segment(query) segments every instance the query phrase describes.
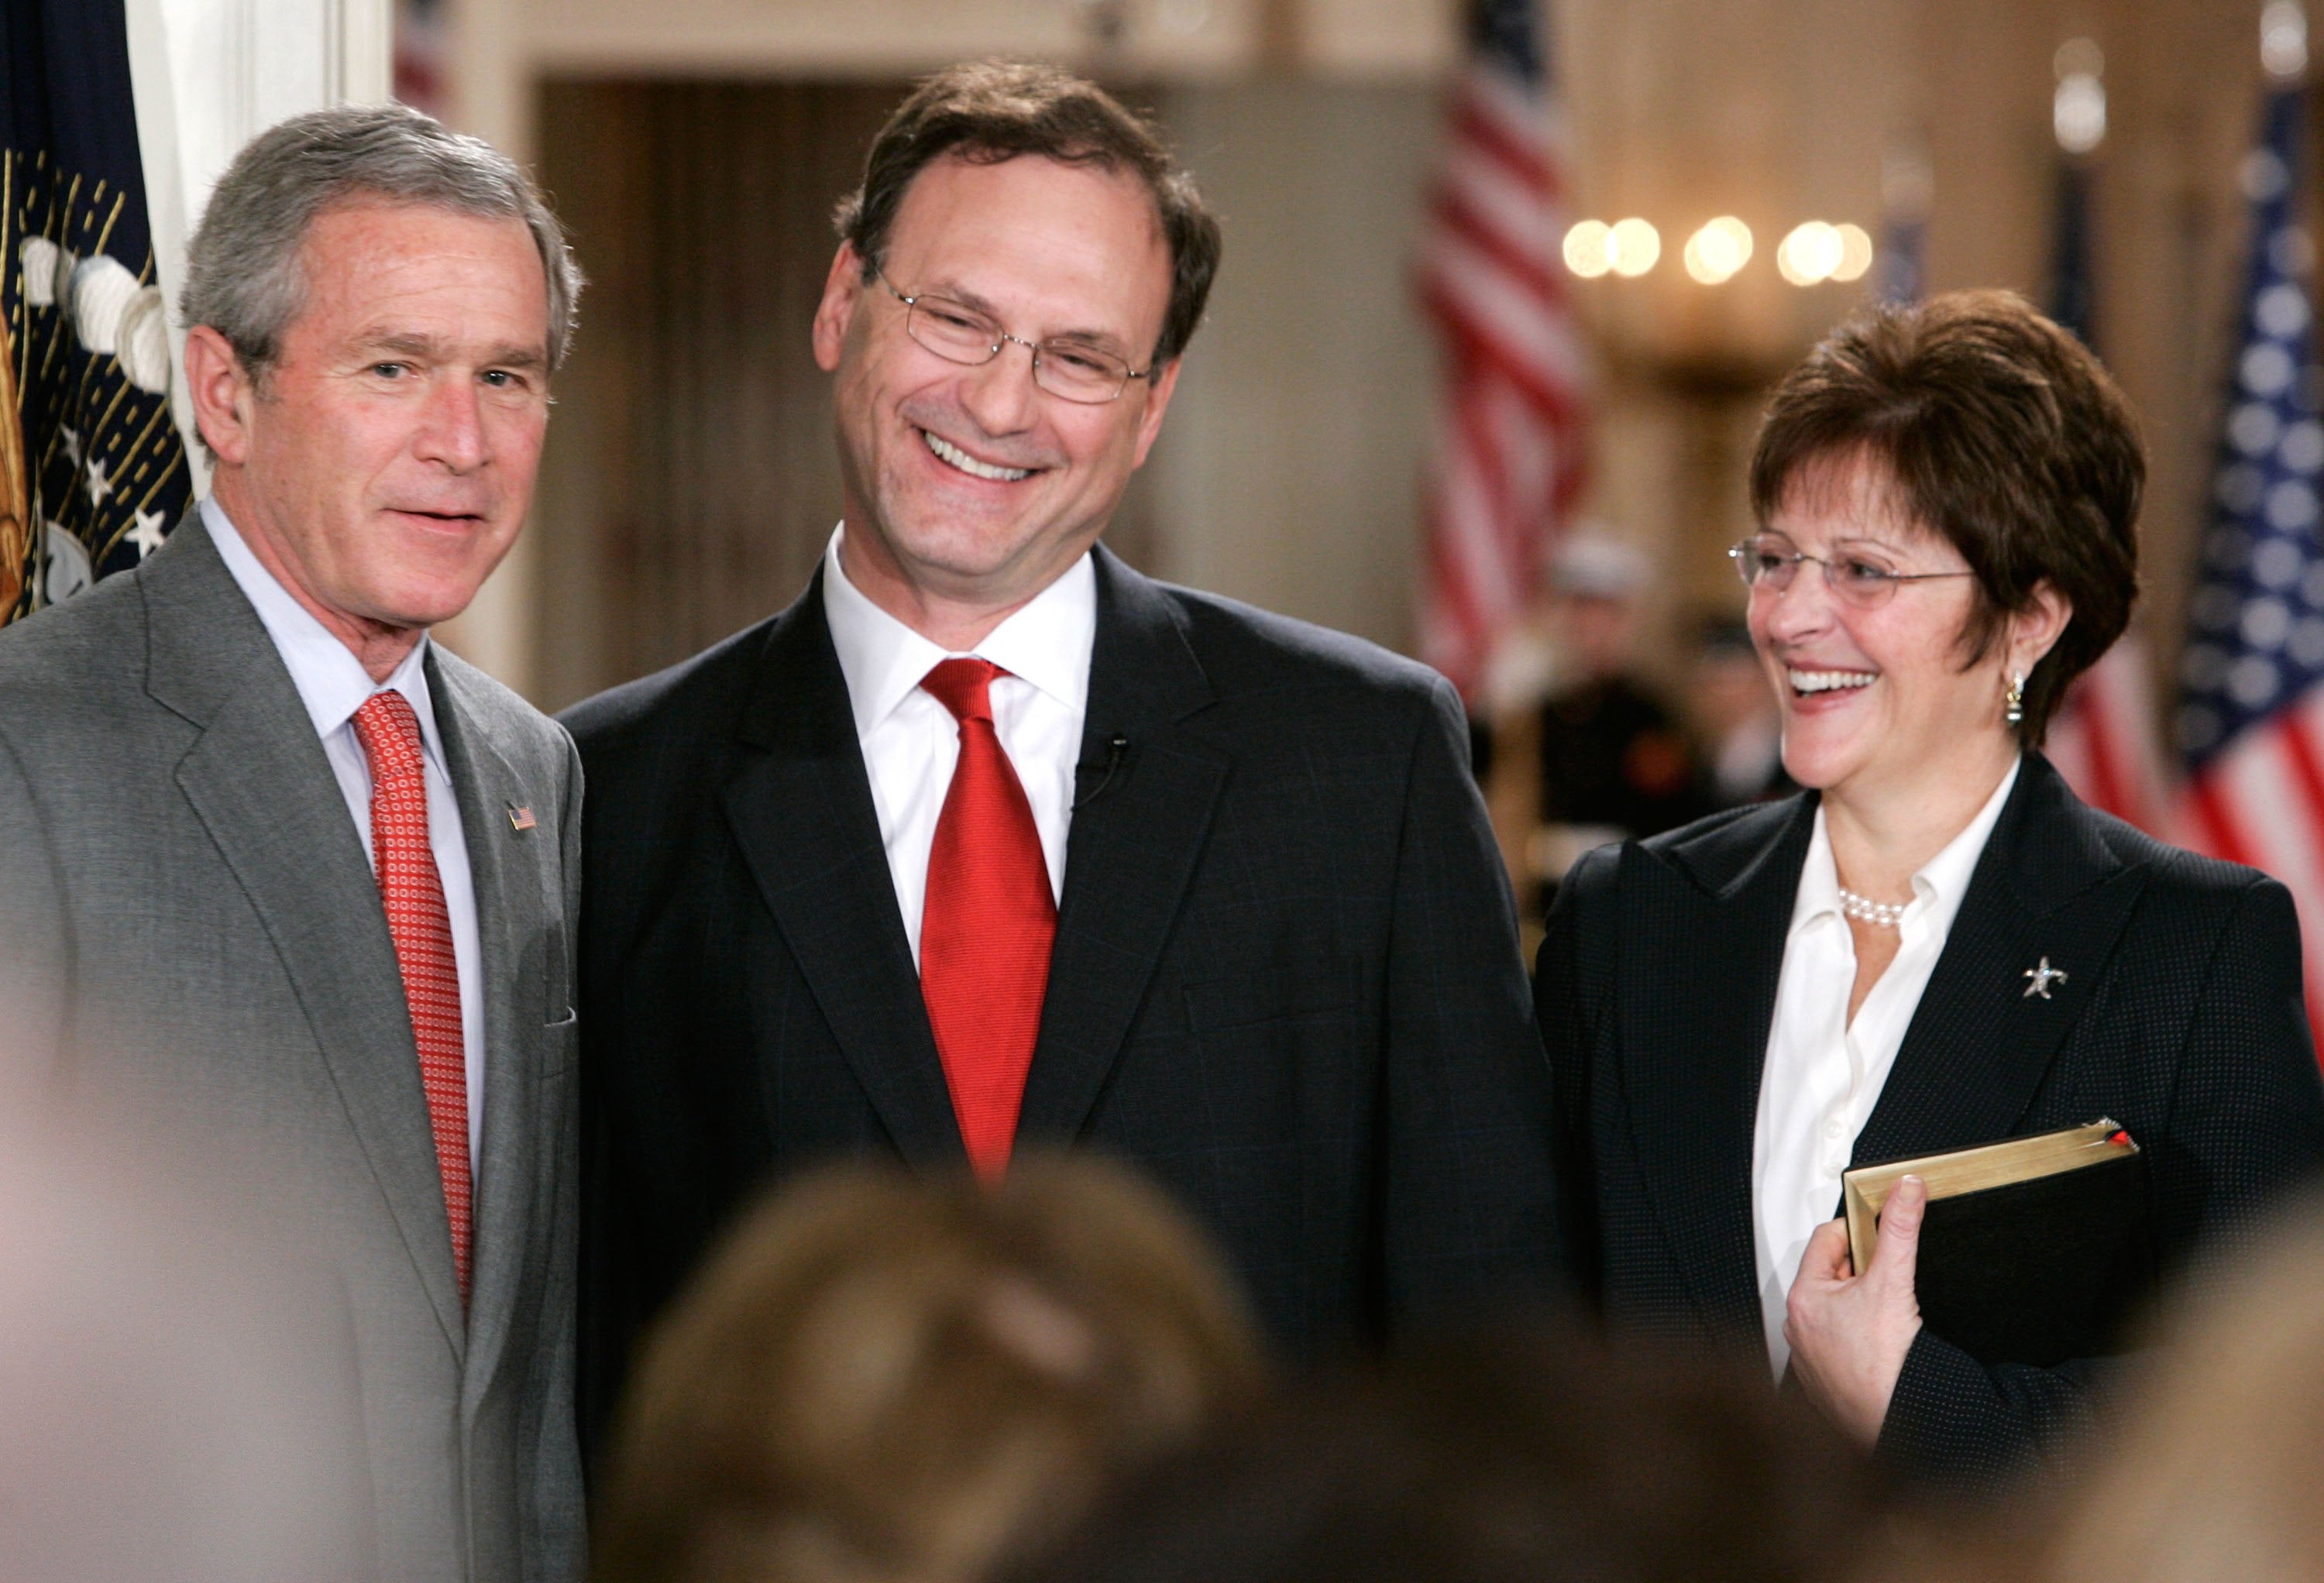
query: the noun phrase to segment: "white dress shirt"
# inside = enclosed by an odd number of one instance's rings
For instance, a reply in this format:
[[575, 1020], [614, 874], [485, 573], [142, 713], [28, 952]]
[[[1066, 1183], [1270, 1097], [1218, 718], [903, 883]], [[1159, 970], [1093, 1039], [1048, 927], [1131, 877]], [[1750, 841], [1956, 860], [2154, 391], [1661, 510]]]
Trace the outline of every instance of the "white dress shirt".
[[426, 634], [385, 681], [375, 685], [351, 650], [282, 587], [257, 558], [214, 499], [204, 498], [200, 515], [228, 569], [254, 608], [278, 650], [313, 722], [366, 853], [372, 851], [372, 777], [352, 718], [374, 692], [399, 691], [415, 711], [422, 739], [429, 835], [449, 916], [461, 999], [471, 1172], [480, 1181], [485, 1043], [484, 1004], [479, 925], [463, 825], [425, 673]]
[[[875, 604], [848, 581], [841, 562], [844, 523], [826, 545], [823, 589], [825, 616], [845, 680], [890, 871], [913, 959], [918, 963], [929, 861], [936, 828], [958, 758], [958, 722], [919, 682], [936, 664], [953, 656]], [[1097, 618], [1093, 565], [1086, 553], [1073, 566], [992, 630], [971, 652], [1008, 672], [989, 688], [996, 733], [1026, 793], [1041, 843], [1054, 897], [1062, 899], [1066, 849]]]
[[2015, 760], [1979, 813], [1912, 881], [1913, 896], [1899, 923], [1900, 947], [1850, 1021], [1847, 1011], [1858, 966], [1822, 809], [1818, 809], [1786, 940], [1775, 1011], [1760, 1084], [1754, 1137], [1753, 1199], [1757, 1263], [1766, 1343], [1773, 1373], [1781, 1379], [1790, 1353], [1783, 1333], [1787, 1296], [1812, 1232], [1837, 1214], [1841, 1182], [1859, 1135], [1877, 1101], [1989, 834], [2018, 775]]

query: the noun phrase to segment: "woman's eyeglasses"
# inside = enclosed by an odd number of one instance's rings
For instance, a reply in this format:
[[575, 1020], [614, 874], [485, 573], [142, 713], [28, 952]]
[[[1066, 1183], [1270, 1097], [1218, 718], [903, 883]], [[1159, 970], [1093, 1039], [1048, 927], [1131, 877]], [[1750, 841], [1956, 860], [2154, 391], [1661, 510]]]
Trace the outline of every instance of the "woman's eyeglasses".
[[1803, 562], [1813, 562], [1821, 567], [1827, 588], [1841, 601], [1859, 609], [1886, 603], [1902, 583], [1973, 576], [1971, 571], [1911, 573], [1898, 571], [1863, 553], [1845, 553], [1830, 557], [1804, 554], [1778, 535], [1760, 535], [1736, 544], [1727, 551], [1742, 582], [1752, 590], [1779, 595], [1790, 587]]

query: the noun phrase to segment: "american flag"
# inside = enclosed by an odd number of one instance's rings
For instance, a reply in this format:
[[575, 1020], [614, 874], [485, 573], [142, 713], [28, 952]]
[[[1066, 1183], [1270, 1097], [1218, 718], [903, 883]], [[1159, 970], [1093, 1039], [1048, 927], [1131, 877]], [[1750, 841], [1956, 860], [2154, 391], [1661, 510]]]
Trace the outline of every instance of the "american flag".
[[449, 81], [448, 27], [443, 0], [396, 0], [393, 15], [392, 92], [396, 100], [439, 118], [447, 115]]
[[[2075, 682], [2050, 726], [2045, 751], [2083, 801], [2152, 832], [2159, 832], [2166, 807], [2161, 750], [2145, 648], [2135, 631], [2125, 634], [2091, 669]], [[2058, 170], [2050, 315], [2096, 352], [2096, 282], [2091, 252], [2094, 170], [2086, 159], [2065, 155]]]
[[2276, 87], [2267, 97], [2263, 143], [2246, 161], [2245, 183], [2253, 210], [2253, 251], [2208, 527], [2190, 607], [2176, 726], [2189, 776], [2181, 834], [2191, 846], [2264, 870], [2292, 889], [2301, 919], [2313, 1017], [2324, 976], [2324, 542], [2319, 542], [2319, 472], [2324, 472], [2324, 422], [2319, 422], [2308, 285], [2310, 244], [2294, 217], [2303, 105], [2298, 87]]
[[2162, 746], [2155, 727], [2155, 699], [2145, 647], [2135, 630], [2125, 634], [2091, 669], [2077, 679], [2050, 724], [2044, 751], [2083, 802], [2156, 834], [2164, 834], [2167, 806]]
[[60, 602], [157, 548], [185, 511], [193, 492], [186, 452], [171, 415], [169, 308], [152, 247], [122, 0], [5, 4], [0, 13], [0, 622]]
[[1443, 342], [1448, 380], [1446, 419], [1427, 511], [1429, 572], [1420, 618], [1422, 654], [1474, 701], [1498, 640], [1526, 612], [1543, 562], [1582, 483], [1584, 360], [1559, 268], [1564, 185], [1534, 0], [1472, 0], [1468, 15], [1469, 54], [1450, 101], [1445, 150], [1431, 198], [1432, 232], [1422, 271], [1422, 299]]

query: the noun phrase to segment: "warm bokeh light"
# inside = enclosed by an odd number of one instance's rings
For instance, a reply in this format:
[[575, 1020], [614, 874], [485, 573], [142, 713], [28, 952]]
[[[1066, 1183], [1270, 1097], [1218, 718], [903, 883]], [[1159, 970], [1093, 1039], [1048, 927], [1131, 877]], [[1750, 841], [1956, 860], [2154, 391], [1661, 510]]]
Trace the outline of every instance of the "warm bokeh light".
[[1875, 247], [1871, 237], [1863, 228], [1852, 223], [1843, 223], [1834, 227], [1841, 244], [1840, 262], [1831, 276], [1836, 281], [1851, 282], [1860, 279], [1869, 269], [1875, 259]]
[[1822, 221], [1807, 221], [1793, 229], [1777, 247], [1776, 261], [1779, 272], [1788, 283], [1803, 287], [1821, 283], [1835, 275], [1843, 256], [1843, 243], [1837, 227]]
[[1661, 244], [1658, 233], [1651, 224], [1642, 218], [1629, 217], [1618, 222], [1610, 228], [1608, 253], [1612, 270], [1624, 277], [1635, 277], [1648, 272], [1660, 258]]
[[2107, 106], [2105, 88], [2097, 75], [2075, 71], [2060, 79], [2053, 97], [2053, 132], [2059, 145], [2068, 152], [2078, 155], [2089, 153], [2103, 141], [2107, 129]]
[[2084, 36], [2067, 40], [2060, 45], [2053, 57], [2053, 71], [2059, 81], [2074, 75], [2102, 76], [2105, 69], [2105, 59], [2103, 51], [2094, 40]]
[[1753, 244], [1750, 230], [1739, 218], [1724, 215], [1708, 222], [1689, 238], [1683, 253], [1687, 272], [1700, 283], [1716, 285], [1732, 278], [1749, 260]]
[[1610, 227], [1600, 220], [1586, 219], [1574, 224], [1566, 234], [1563, 247], [1564, 260], [1569, 270], [1578, 276], [1595, 279], [1605, 274], [1611, 266], [1609, 244]]
[[2305, 70], [2308, 56], [2306, 19], [2300, 0], [2271, 0], [2263, 11], [2261, 23], [2263, 65], [2271, 76], [2280, 80], [2296, 78]]

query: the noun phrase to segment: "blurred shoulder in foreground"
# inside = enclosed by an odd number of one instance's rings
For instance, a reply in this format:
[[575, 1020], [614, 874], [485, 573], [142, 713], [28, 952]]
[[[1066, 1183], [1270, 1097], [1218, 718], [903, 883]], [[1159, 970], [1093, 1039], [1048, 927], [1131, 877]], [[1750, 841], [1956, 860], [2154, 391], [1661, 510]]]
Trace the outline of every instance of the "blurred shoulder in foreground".
[[169, 1140], [118, 1116], [9, 1103], [0, 1106], [0, 1578], [115, 1583], [331, 1583], [375, 1578], [351, 1328], [345, 1295], [319, 1262], [298, 1260], [276, 1194], [298, 1201], [291, 1183], [221, 1168], [234, 1151]]

